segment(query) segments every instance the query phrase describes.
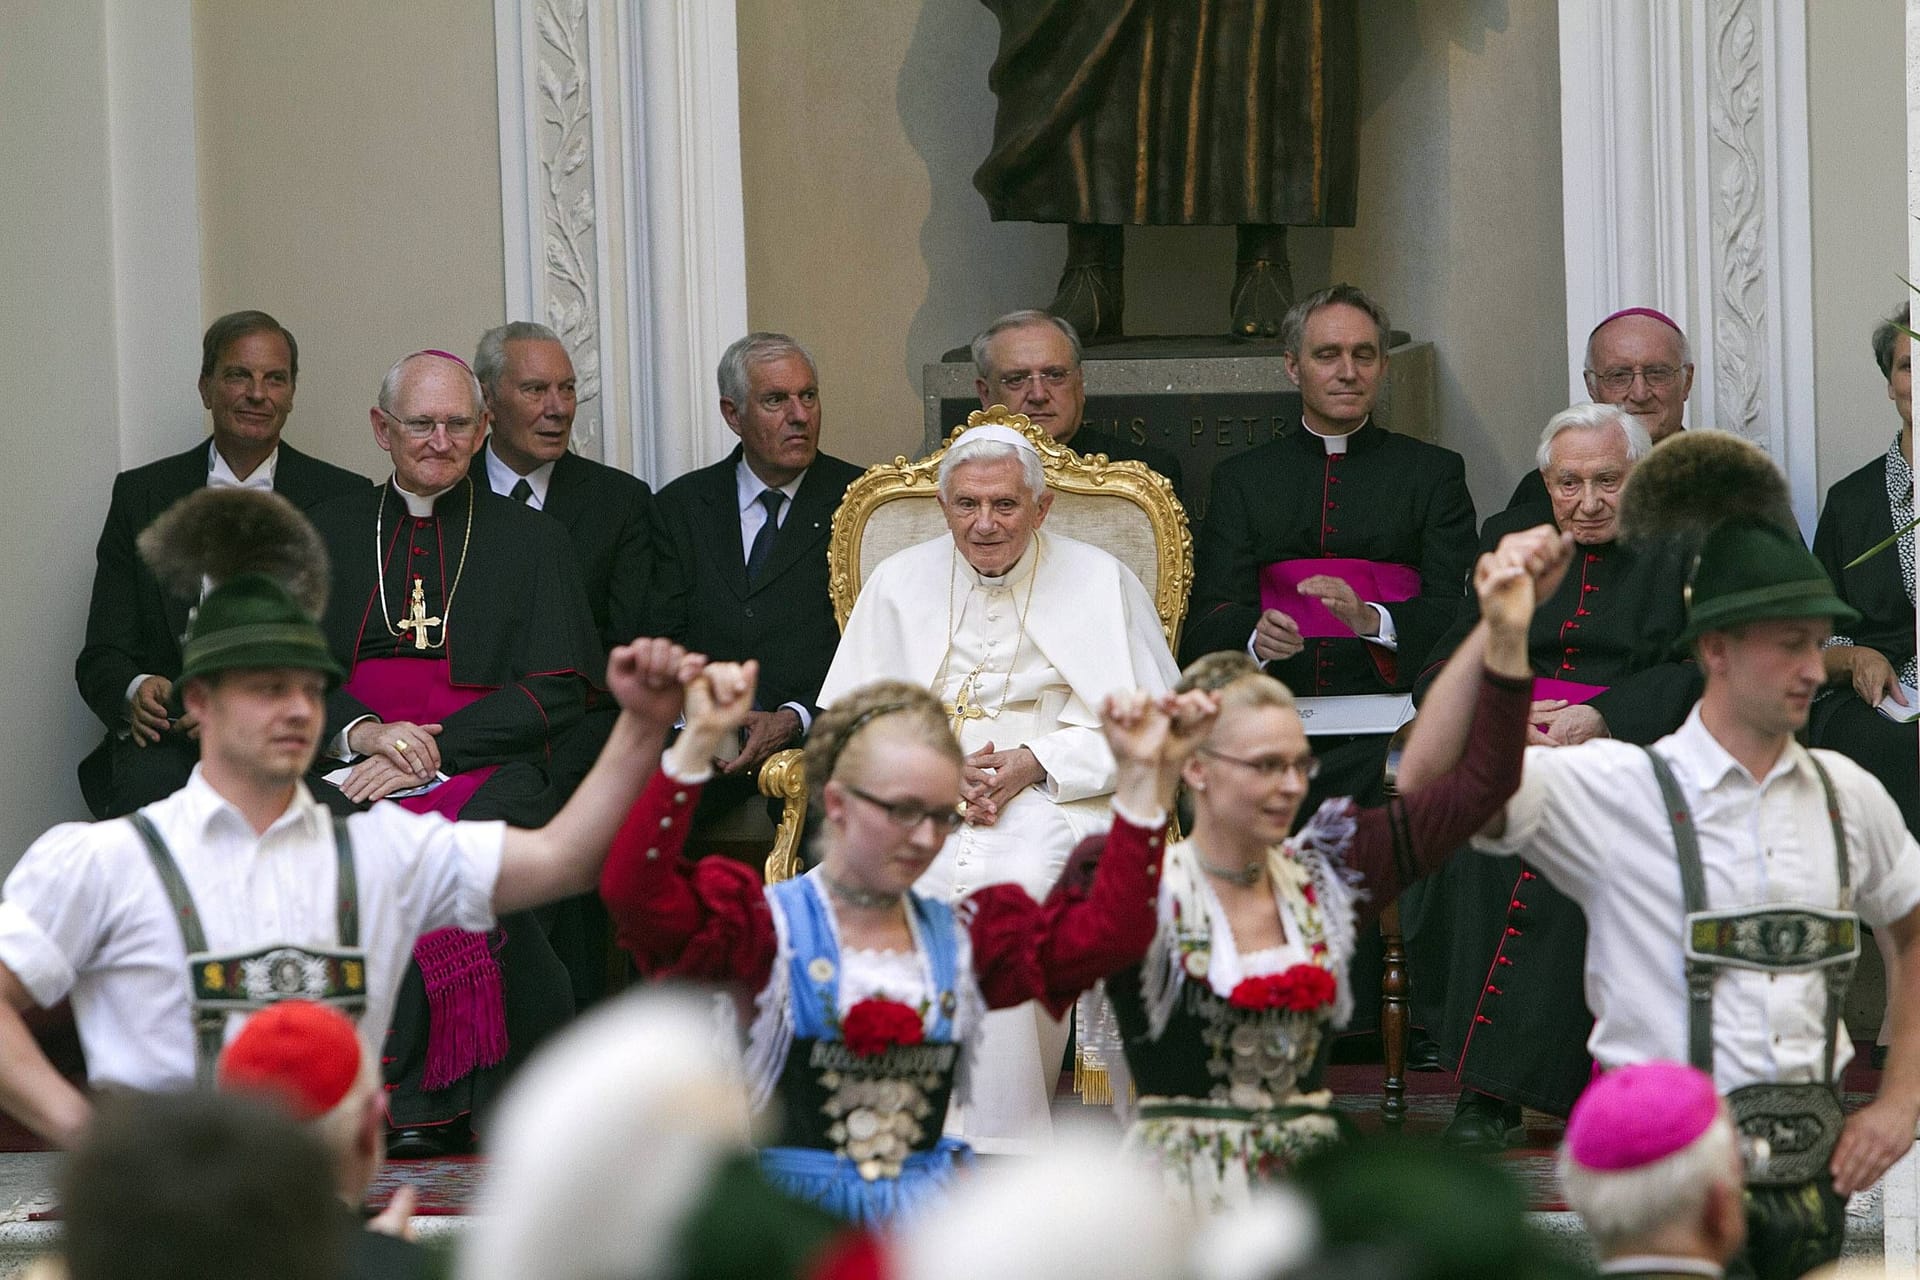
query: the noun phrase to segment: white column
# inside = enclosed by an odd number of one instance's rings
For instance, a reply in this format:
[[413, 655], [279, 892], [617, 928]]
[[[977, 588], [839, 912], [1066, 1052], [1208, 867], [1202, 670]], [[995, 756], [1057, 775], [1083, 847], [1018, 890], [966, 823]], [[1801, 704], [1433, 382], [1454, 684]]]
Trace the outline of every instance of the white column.
[[1586, 397], [1580, 377], [1586, 335], [1598, 319], [1618, 307], [1650, 304], [1672, 314], [1690, 336], [1697, 372], [1687, 422], [1735, 432], [1767, 448], [1787, 473], [1797, 514], [1809, 530], [1817, 507], [1807, 140], [1805, 0], [1676, 0], [1672, 3], [1560, 0], [1564, 218], [1570, 395]]
[[719, 420], [712, 376], [720, 354], [746, 327], [743, 202], [740, 163], [734, 6], [699, 0], [495, 0], [507, 292], [509, 317], [536, 319], [553, 327], [569, 345], [581, 381], [574, 447], [659, 484], [722, 455], [732, 440]]

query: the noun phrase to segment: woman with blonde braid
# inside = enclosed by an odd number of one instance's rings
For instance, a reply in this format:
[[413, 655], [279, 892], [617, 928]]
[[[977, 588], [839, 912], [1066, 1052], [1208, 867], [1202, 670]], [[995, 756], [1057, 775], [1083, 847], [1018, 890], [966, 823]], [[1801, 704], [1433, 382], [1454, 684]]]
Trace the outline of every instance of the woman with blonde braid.
[[757, 1112], [777, 1097], [785, 1129], [761, 1157], [774, 1183], [856, 1222], [880, 1221], [911, 1208], [947, 1182], [969, 1154], [964, 1144], [941, 1136], [949, 1096], [966, 1088], [965, 1051], [986, 1010], [1039, 999], [1058, 1014], [1103, 975], [1140, 959], [1149, 942], [1167, 812], [1183, 764], [1212, 720], [1212, 694], [1115, 696], [1104, 707], [1105, 732], [1118, 766], [1113, 825], [1091, 883], [1070, 874], [1041, 905], [1013, 884], [984, 887], [955, 908], [911, 891], [959, 820], [962, 756], [938, 701], [923, 687], [887, 681], [856, 690], [815, 719], [805, 761], [822, 824], [816, 869], [799, 878], [764, 888], [750, 869], [721, 857], [692, 862], [680, 856], [688, 822], [715, 751], [752, 706], [754, 666], [712, 665], [685, 687], [685, 727], [630, 816], [604, 867], [601, 892], [643, 974], [722, 980], [746, 996], [746, 1068]]
[[1168, 848], [1158, 891], [1158, 927], [1144, 962], [1106, 979], [1138, 1103], [1127, 1145], [1160, 1166], [1171, 1194], [1205, 1213], [1243, 1204], [1252, 1185], [1281, 1175], [1302, 1155], [1338, 1137], [1331, 1094], [1317, 1087], [1330, 1037], [1351, 1015], [1353, 996], [1345, 981], [1356, 928], [1395, 900], [1407, 883], [1434, 870], [1499, 808], [1518, 786], [1531, 684], [1525, 640], [1535, 600], [1551, 592], [1566, 564], [1568, 543], [1546, 527], [1510, 537], [1477, 565], [1475, 577], [1484, 621], [1443, 673], [1417, 721], [1407, 757], [1424, 760], [1437, 782], [1379, 808], [1357, 809], [1349, 799], [1328, 800], [1296, 836], [1287, 837], [1316, 765], [1290, 692], [1242, 653], [1211, 654], [1188, 667], [1181, 689], [1212, 689], [1220, 700], [1216, 719], [1182, 772], [1195, 809], [1191, 836]]

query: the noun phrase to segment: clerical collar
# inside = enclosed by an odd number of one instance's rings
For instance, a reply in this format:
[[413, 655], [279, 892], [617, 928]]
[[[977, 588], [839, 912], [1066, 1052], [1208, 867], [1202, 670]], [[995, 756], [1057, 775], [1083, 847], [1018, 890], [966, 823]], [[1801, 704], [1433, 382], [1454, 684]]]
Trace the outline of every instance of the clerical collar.
[[805, 471], [783, 486], [768, 486], [755, 475], [748, 464], [743, 453], [736, 467], [737, 510], [743, 515], [752, 507], [758, 503], [760, 494], [770, 488], [775, 488], [786, 496], [787, 501], [782, 513], [789, 511], [805, 475]]
[[457, 486], [458, 482], [432, 494], [422, 496], [411, 493], [398, 485], [397, 478], [390, 478], [389, 485], [404, 501], [409, 515], [415, 518], [428, 518], [434, 515], [436, 501]]
[[1303, 418], [1302, 427], [1307, 434], [1320, 441], [1327, 455], [1343, 455], [1348, 453], [1353, 436], [1370, 425], [1370, 416], [1351, 431], [1340, 435], [1323, 434], [1314, 430]]
[[1032, 535], [1023, 554], [1005, 574], [995, 577], [986, 575], [973, 568], [956, 546], [955, 552], [965, 572], [962, 576], [972, 585], [985, 589], [1009, 589], [1024, 582], [1033, 573], [1037, 563], [1042, 535], [1036, 530]]
[[207, 488], [232, 487], [268, 491], [273, 491], [277, 464], [278, 444], [243, 480], [236, 475], [214, 442], [210, 438]]
[[532, 501], [529, 505], [536, 509], [544, 509], [557, 460], [545, 463], [522, 476], [500, 459], [489, 442], [483, 451], [489, 486], [497, 495], [510, 497], [515, 484], [524, 478], [532, 492]]

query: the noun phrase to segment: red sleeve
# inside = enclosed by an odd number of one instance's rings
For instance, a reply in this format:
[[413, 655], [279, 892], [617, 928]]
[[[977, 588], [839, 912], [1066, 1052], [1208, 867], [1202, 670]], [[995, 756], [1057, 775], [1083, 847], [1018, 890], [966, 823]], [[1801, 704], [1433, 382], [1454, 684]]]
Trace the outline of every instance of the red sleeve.
[[[1137, 827], [1117, 815], [1104, 842], [1083, 841], [1044, 904], [1037, 904], [1015, 885], [993, 885], [972, 894], [961, 910], [969, 913], [975, 968], [987, 1006], [997, 1009], [1040, 998], [1057, 1018], [1096, 981], [1144, 957], [1157, 925], [1158, 887], [1166, 832]], [[1099, 860], [1089, 883], [1085, 868], [1093, 857]]]
[[1454, 769], [1417, 791], [1393, 799], [1385, 806], [1361, 810], [1347, 861], [1359, 873], [1368, 892], [1359, 904], [1359, 924], [1364, 925], [1378, 916], [1412, 882], [1437, 870], [1499, 811], [1520, 785], [1527, 713], [1531, 705], [1531, 678], [1511, 679], [1488, 672], [1483, 676], [1462, 760]]
[[753, 992], [765, 986], [777, 949], [774, 927], [761, 882], [750, 868], [723, 856], [692, 861], [681, 854], [701, 786], [676, 782], [663, 770], [656, 770], [617, 834], [601, 872], [600, 893], [616, 926], [618, 942], [630, 953], [643, 977], [676, 976], [734, 982]]

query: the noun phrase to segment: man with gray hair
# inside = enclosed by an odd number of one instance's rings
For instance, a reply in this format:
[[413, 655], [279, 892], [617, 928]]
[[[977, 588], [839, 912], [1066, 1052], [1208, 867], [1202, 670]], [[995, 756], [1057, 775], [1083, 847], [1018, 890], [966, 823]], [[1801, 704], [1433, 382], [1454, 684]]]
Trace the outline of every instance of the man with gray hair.
[[[477, 482], [470, 472], [490, 418], [479, 382], [463, 359], [429, 349], [404, 356], [389, 369], [369, 418], [376, 441], [392, 458], [392, 479], [311, 512], [329, 551], [334, 589], [321, 624], [347, 679], [330, 694], [315, 795], [349, 812], [388, 798], [413, 811], [539, 827], [560, 807], [551, 772], [556, 749], [582, 718], [590, 690], [603, 683], [605, 659], [570, 546], [562, 526]], [[401, 991], [383, 1060], [396, 1157], [458, 1153], [469, 1145], [469, 1118], [544, 1035], [574, 1011], [568, 979], [538, 923], [522, 914], [489, 935], [441, 929], [420, 939]]]
[[751, 332], [729, 346], [718, 366], [719, 411], [741, 443], [722, 461], [680, 477], [661, 489], [653, 507], [654, 574], [646, 629], [721, 661], [758, 660], [761, 674], [741, 751], [719, 767], [703, 795], [699, 823], [755, 795], [758, 767], [776, 751], [798, 743], [810, 725], [821, 683], [840, 637], [828, 585], [826, 547], [834, 512], [861, 468], [820, 451], [822, 408], [816, 364], [804, 347], [786, 333]]
[[551, 328], [531, 321], [517, 321], [488, 330], [479, 341], [473, 365], [491, 417], [491, 429], [481, 454], [486, 482], [497, 493], [560, 519], [572, 541], [602, 644], [610, 650], [640, 634], [650, 567], [650, 488], [640, 478], [571, 451], [578, 391], [574, 366], [566, 347]]
[[[1457, 1070], [1464, 1089], [1446, 1137], [1453, 1145], [1496, 1151], [1518, 1133], [1521, 1104], [1564, 1116], [1590, 1077], [1585, 1042], [1593, 1022], [1583, 998], [1586, 921], [1577, 907], [1529, 869], [1473, 851], [1462, 851], [1438, 875], [1410, 890], [1403, 911], [1415, 997], [1414, 1019], [1438, 1041], [1440, 1067]], [[1536, 456], [1555, 525], [1575, 541], [1575, 562], [1557, 591], [1537, 609], [1529, 634], [1529, 657], [1536, 682], [1530, 741], [1559, 747], [1601, 736], [1647, 744], [1678, 728], [1701, 691], [1697, 667], [1674, 656], [1674, 642], [1684, 626], [1684, 567], [1670, 553], [1632, 550], [1616, 541], [1619, 498], [1633, 468], [1652, 448], [1646, 431], [1634, 417], [1612, 405], [1581, 403], [1554, 415], [1541, 432]], [[1454, 629], [1436, 646], [1420, 692], [1478, 621], [1477, 599], [1463, 600]], [[1481, 550], [1537, 522], [1525, 508], [1497, 512], [1482, 528]]]
[[[1099, 709], [1107, 694], [1127, 689], [1166, 690], [1177, 676], [1153, 602], [1133, 573], [1104, 549], [1041, 531], [1053, 502], [1036, 448], [1017, 430], [991, 423], [967, 430], [941, 457], [938, 498], [950, 533], [898, 552], [877, 566], [861, 591], [820, 694], [823, 707], [875, 679], [900, 679], [929, 687], [945, 704], [967, 761], [962, 783], [966, 820], [918, 883], [919, 891], [953, 903], [986, 884], [1016, 883], [1037, 900], [1046, 898], [1078, 841], [1106, 827], [1116, 767], [1100, 733]], [[1050, 1140], [1049, 1104], [1065, 1050], [1066, 1025], [1033, 1003], [987, 1014], [966, 1103], [950, 1109], [948, 1131], [988, 1154], [1023, 1153]]]
[[1039, 309], [1024, 309], [1000, 316], [972, 340], [971, 353], [976, 373], [975, 388], [983, 409], [1001, 404], [1011, 411], [1025, 415], [1055, 441], [1084, 454], [1104, 454], [1111, 460], [1139, 460], [1180, 489], [1183, 477], [1179, 459], [1171, 452], [1130, 436], [1092, 429], [1085, 425], [1085, 390], [1080, 339], [1069, 321]]
[[1600, 1275], [1627, 1277], [1720, 1277], [1746, 1240], [1741, 1153], [1730, 1114], [1707, 1074], [1675, 1062], [1651, 1061], [1606, 1073], [1590, 1087], [1573, 1109], [1557, 1171], [1566, 1201], [1579, 1215], [1598, 1251]]

